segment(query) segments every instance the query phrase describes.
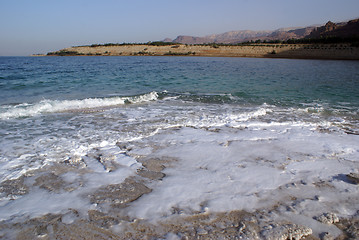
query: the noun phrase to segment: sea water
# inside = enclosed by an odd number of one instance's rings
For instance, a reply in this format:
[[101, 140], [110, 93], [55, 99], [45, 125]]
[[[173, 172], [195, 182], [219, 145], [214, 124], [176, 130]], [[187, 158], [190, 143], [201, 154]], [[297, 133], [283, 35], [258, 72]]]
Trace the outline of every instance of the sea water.
[[[303, 224], [317, 213], [332, 212], [342, 216], [350, 216], [359, 210], [359, 189], [345, 178], [346, 174], [359, 171], [359, 61], [350, 61], [185, 57], [0, 57], [0, 182], [5, 183], [48, 167], [77, 162], [73, 167], [77, 170], [61, 172], [58, 177], [69, 186], [76, 186], [73, 191], [47, 191], [28, 180], [26, 194], [6, 191], [0, 193], [0, 220], [42, 216], [48, 213], [60, 213], [70, 208], [85, 212], [89, 209], [97, 209], [86, 196], [102, 186], [117, 184], [134, 175], [142, 166], [138, 158], [164, 157], [176, 160], [165, 170], [166, 178], [146, 183], [153, 190], [127, 206], [127, 214], [134, 218], [153, 219], [174, 215], [175, 208], [186, 214], [196, 211], [221, 212], [235, 210], [254, 211], [267, 208], [291, 196], [304, 201], [292, 206], [292, 211], [283, 210], [279, 217]], [[108, 156], [121, 167], [111, 171], [98, 160], [100, 156]], [[318, 189], [317, 184], [328, 181], [333, 188]], [[131, 147], [131, 154], [125, 153], [121, 143]]]

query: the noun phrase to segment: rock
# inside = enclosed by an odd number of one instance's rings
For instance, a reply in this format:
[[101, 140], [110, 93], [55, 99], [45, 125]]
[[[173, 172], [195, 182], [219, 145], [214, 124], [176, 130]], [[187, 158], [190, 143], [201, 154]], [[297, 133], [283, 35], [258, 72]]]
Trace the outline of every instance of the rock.
[[60, 221], [52, 222], [51, 223], [47, 222], [39, 221], [37, 224], [33, 223], [34, 224], [27, 223], [22, 226], [19, 233], [17, 234], [16, 238], [12, 237], [9, 239], [20, 239], [24, 240], [39, 239], [94, 239], [98, 240], [119, 239], [116, 235], [109, 230], [99, 227], [87, 221], [83, 220], [79, 220], [69, 224], [65, 224]]
[[94, 223], [95, 223], [104, 228], [110, 228], [110, 227], [119, 223], [119, 219], [115, 218], [116, 217], [109, 216], [101, 212], [94, 210], [89, 210], [88, 212], [89, 220]]
[[334, 238], [331, 234], [327, 232], [324, 232], [320, 234], [320, 239], [325, 240], [334, 240]]
[[202, 228], [200, 228], [196, 230], [196, 233], [199, 235], [207, 235], [208, 233], [208, 231]]
[[86, 168], [87, 166], [87, 165], [82, 157], [78, 156], [74, 156], [72, 157], [71, 157], [63, 162], [63, 163], [67, 164], [71, 166], [74, 166], [78, 168]]
[[102, 165], [107, 172], [111, 172], [119, 168], [120, 164], [116, 163], [115, 161], [116, 157], [113, 155], [100, 155], [97, 159]]
[[27, 194], [29, 190], [27, 186], [24, 183], [24, 176], [22, 176], [16, 179], [8, 180], [3, 181], [0, 186], [0, 197], [9, 197], [13, 199], [18, 197], [19, 196]]
[[128, 152], [132, 150], [132, 146], [131, 148], [128, 144], [124, 143], [118, 142], [115, 144], [122, 150]]
[[272, 225], [270, 226], [265, 230], [261, 233], [264, 238], [264, 239], [271, 240], [300, 240], [301, 238], [312, 234], [312, 229], [309, 228], [304, 226], [300, 226], [293, 224], [286, 224], [282, 225]]
[[353, 222], [346, 230], [346, 231], [349, 235], [350, 236], [354, 239], [359, 239], [359, 221], [355, 221], [357, 222]]
[[350, 173], [345, 176], [351, 181], [351, 182], [355, 184], [359, 184], [359, 173]]
[[152, 190], [143, 184], [136, 181], [128, 177], [123, 183], [119, 184], [114, 184], [108, 185], [97, 190], [94, 194], [90, 195], [90, 199], [92, 203], [101, 204], [105, 203], [109, 204], [113, 207], [123, 208], [127, 206], [127, 204], [136, 200], [144, 194], [150, 193]]
[[35, 181], [34, 186], [38, 186], [43, 189], [45, 189], [51, 192], [60, 192], [67, 184], [62, 178], [58, 176], [53, 173], [47, 173], [49, 174], [44, 174], [36, 178]]
[[162, 163], [162, 159], [152, 158], [142, 162], [142, 165], [150, 171], [157, 172], [161, 172], [165, 167]]
[[161, 172], [157, 172], [144, 169], [139, 169], [137, 172], [137, 173], [139, 176], [153, 180], [160, 180], [164, 178], [165, 176], [165, 174]]
[[315, 219], [320, 222], [326, 224], [331, 224], [339, 222], [339, 218], [335, 215], [337, 214], [331, 213], [325, 213], [319, 216], [314, 218]]

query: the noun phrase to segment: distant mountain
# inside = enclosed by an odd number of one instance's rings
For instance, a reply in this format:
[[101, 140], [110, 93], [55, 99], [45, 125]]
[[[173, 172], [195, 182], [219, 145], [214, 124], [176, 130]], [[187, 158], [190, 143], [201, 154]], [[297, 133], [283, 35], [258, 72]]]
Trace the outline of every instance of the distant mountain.
[[306, 37], [309, 38], [316, 38], [327, 37], [348, 38], [359, 38], [359, 19], [355, 19], [350, 21], [346, 23], [334, 23], [330, 21], [325, 24], [324, 26], [316, 28]]
[[214, 41], [211, 42], [220, 43], [237, 43], [243, 41], [245, 41], [249, 39], [258, 38], [265, 36], [271, 33], [271, 31], [258, 31], [245, 30], [241, 31], [232, 31], [221, 34], [216, 34], [208, 36], [206, 37], [208, 38]]
[[165, 39], [161, 41], [163, 42], [172, 42], [173, 40], [169, 38], [165, 38]]
[[186, 36], [179, 36], [171, 42], [177, 43], [190, 44], [217, 43], [237, 43], [254, 40], [260, 39], [261, 40], [286, 40], [294, 38], [302, 38], [311, 33], [311, 31], [316, 27], [309, 27], [305, 28], [298, 28], [280, 29], [273, 31], [253, 31], [249, 30], [233, 31], [227, 32], [220, 34], [215, 34], [202, 37]]
[[183, 36], [181, 36], [183, 35], [179, 36], [172, 41], [174, 43], [191, 44], [200, 44], [212, 42], [209, 38], [203, 37], [184, 36]]
[[[262, 41], [278, 40], [285, 41], [289, 39], [316, 38], [332, 36], [345, 37], [355, 36], [359, 36], [359, 19], [355, 19], [348, 22], [334, 23], [329, 21], [328, 23], [323, 26], [295, 27], [297, 28], [284, 28], [273, 31], [253, 31], [249, 30], [233, 31], [227, 32], [220, 34], [214, 34], [202, 37], [190, 36], [179, 36], [175, 38], [172, 42], [175, 43], [192, 44], [215, 43], [237, 43], [260, 39]], [[171, 40], [172, 39], [165, 39], [164, 42], [171, 42]]]
[[290, 39], [298, 39], [303, 38], [311, 33], [315, 28], [316, 27], [307, 27], [303, 28], [299, 28], [288, 30], [277, 30], [273, 32], [267, 36], [260, 40], [279, 40], [284, 41]]
[[259, 39], [257, 38], [263, 37], [271, 33], [273, 31], [257, 31], [244, 30], [240, 31], [234, 31], [226, 32], [222, 34], [214, 34], [203, 37], [183, 36], [179, 36], [175, 39], [172, 41], [175, 43], [193, 44], [212, 43], [236, 43], [249, 40], [254, 38]]

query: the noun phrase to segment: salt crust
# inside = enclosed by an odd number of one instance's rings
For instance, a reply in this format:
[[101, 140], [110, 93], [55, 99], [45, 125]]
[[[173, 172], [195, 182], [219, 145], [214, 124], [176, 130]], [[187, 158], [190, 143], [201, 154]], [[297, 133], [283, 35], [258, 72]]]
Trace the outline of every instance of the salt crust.
[[[292, 226], [288, 233], [309, 234], [311, 227], [317, 237], [323, 232], [328, 232], [335, 237], [339, 235], [336, 228], [326, 228], [316, 223], [315, 217], [327, 212], [331, 212], [349, 216], [357, 212], [358, 192], [356, 186], [345, 181], [340, 174], [356, 171], [358, 154], [356, 143], [357, 135], [350, 136], [339, 133], [324, 134], [316, 131], [310, 126], [293, 125], [289, 126], [252, 123], [244, 128], [226, 128], [220, 127], [216, 129], [185, 127], [164, 130], [149, 138], [130, 143], [131, 147], [122, 148], [109, 142], [102, 142], [98, 148], [76, 160], [67, 160], [63, 162], [65, 167], [44, 168], [40, 172], [28, 173], [21, 178], [13, 180], [14, 186], [18, 185], [24, 191], [17, 191], [2, 182], [3, 206], [0, 210], [2, 219], [12, 219], [16, 222], [24, 218], [35, 218], [49, 213], [61, 215], [63, 225], [81, 224], [82, 219], [89, 215], [88, 211], [100, 211], [107, 215], [115, 198], [102, 196], [104, 201], [96, 199], [96, 191], [112, 191], [110, 186], [120, 186], [128, 178], [148, 167], [145, 171], [163, 172], [164, 178], [153, 178], [143, 175], [141, 179], [146, 183], [142, 197], [135, 197], [119, 213], [129, 217], [126, 221], [136, 220], [156, 222], [176, 216], [190, 216], [194, 214], [208, 214], [212, 212], [229, 212], [237, 210], [253, 212], [259, 209], [267, 209], [266, 216], [279, 222], [288, 221], [295, 225], [278, 225], [276, 230], [267, 236], [274, 236], [276, 231], [285, 233], [286, 226]], [[208, 230], [200, 228], [195, 231], [198, 236], [209, 234]], [[161, 159], [177, 159], [153, 164], [154, 157]], [[117, 220], [108, 225], [114, 227], [122, 222]], [[68, 208], [75, 209], [76, 213], [68, 213]], [[47, 229], [48, 233], [55, 230]], [[264, 231], [261, 236], [266, 236]]]

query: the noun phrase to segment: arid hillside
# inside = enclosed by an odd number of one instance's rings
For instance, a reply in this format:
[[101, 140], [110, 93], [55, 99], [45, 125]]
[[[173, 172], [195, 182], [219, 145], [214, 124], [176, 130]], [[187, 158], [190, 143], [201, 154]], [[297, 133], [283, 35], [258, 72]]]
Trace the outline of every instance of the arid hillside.
[[112, 56], [199, 56], [222, 57], [255, 57], [278, 58], [320, 59], [338, 59], [359, 60], [359, 47], [348, 44], [260, 44], [238, 45], [218, 45], [214, 44], [204, 45], [193, 45], [175, 44], [158, 46], [145, 44], [121, 44], [104, 46], [106, 45], [83, 46], [66, 48], [55, 52], [48, 53], [49, 56]]
[[219, 43], [239, 43], [249, 41], [254, 41], [258, 40], [265, 41], [271, 41], [275, 40], [282, 41], [286, 41], [289, 39], [316, 38], [327, 37], [337, 37], [342, 38], [355, 37], [359, 37], [359, 19], [355, 19], [347, 22], [334, 23], [329, 20], [325, 25], [321, 26], [296, 27], [279, 29], [272, 31], [269, 30], [265, 31], [254, 31], [248, 30], [232, 31], [219, 34], [214, 34], [200, 37], [196, 36], [178, 36], [173, 40], [169, 39], [163, 40], [167, 42], [189, 44]]

